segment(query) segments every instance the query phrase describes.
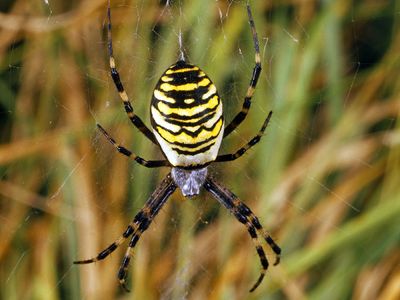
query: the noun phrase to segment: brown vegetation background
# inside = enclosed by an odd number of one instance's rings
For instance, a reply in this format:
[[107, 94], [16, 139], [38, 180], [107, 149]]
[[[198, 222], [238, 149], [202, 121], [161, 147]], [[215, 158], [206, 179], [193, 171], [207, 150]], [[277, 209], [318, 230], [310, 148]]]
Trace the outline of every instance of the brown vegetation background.
[[[255, 293], [247, 293], [260, 269], [259, 261], [246, 229], [205, 193], [194, 199], [186, 200], [177, 191], [138, 244], [129, 272], [130, 294], [123, 293], [118, 285], [116, 274], [126, 247], [125, 243], [106, 260], [92, 265], [72, 266], [74, 260], [92, 257], [118, 237], [168, 170], [147, 170], [117, 153], [95, 128], [99, 121], [117, 140], [145, 158], [161, 158], [160, 152], [129, 123], [109, 75], [104, 29], [106, 0], [63, 1], [59, 0], [1, 0], [0, 8], [0, 299], [364, 299], [400, 299], [400, 130], [398, 117], [400, 105], [400, 60], [399, 1], [291, 0], [250, 1], [260, 41], [263, 69], [249, 116], [243, 125], [225, 141], [220, 153], [232, 152], [255, 134], [270, 109], [274, 114], [262, 142], [236, 162], [211, 166], [212, 173], [252, 208], [283, 250], [281, 265], [270, 268], [264, 281]], [[171, 1], [171, 8], [158, 1], [112, 0], [115, 56], [124, 84], [137, 112], [148, 124], [149, 102], [154, 85], [162, 73], [178, 57], [178, 34], [182, 31], [184, 48], [190, 61], [200, 66], [215, 82], [223, 98], [226, 119], [230, 120], [241, 106], [255, 61], [244, 1]]]

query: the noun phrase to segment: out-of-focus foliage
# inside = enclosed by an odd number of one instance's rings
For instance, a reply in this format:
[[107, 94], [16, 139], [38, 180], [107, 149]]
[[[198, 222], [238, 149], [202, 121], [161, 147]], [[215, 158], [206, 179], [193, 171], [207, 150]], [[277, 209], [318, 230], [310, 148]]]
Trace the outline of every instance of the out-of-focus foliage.
[[[106, 0], [63, 1], [59, 0], [1, 0], [0, 10], [0, 299], [353, 299], [400, 299], [400, 131], [398, 118], [400, 106], [400, 1], [294, 0], [250, 1], [261, 45], [263, 69], [249, 116], [243, 125], [224, 142], [221, 152], [231, 152], [255, 134], [270, 109], [274, 113], [264, 138], [253, 150], [235, 162], [211, 166], [212, 172], [252, 208], [283, 250], [281, 265], [270, 268], [262, 285], [252, 295], [247, 292], [261, 268], [246, 229], [206, 194], [186, 201], [177, 191], [137, 245], [128, 283], [132, 288], [131, 294], [124, 294], [117, 284], [116, 273], [125, 249], [125, 244], [106, 260], [92, 265], [73, 266], [71, 261], [92, 257], [118, 237], [167, 170], [148, 170], [120, 155], [95, 129], [98, 121], [120, 142], [146, 158], [161, 158], [160, 152], [129, 123], [109, 75], [104, 29]], [[178, 58], [178, 36], [181, 31], [187, 59], [204, 69], [219, 88], [224, 101], [226, 119], [230, 120], [241, 107], [254, 62], [254, 54], [244, 1], [229, 2], [221, 0], [170, 1], [171, 7], [157, 1], [112, 1], [114, 50], [123, 81], [138, 114], [148, 123], [149, 101], [154, 85], [160, 74]]]

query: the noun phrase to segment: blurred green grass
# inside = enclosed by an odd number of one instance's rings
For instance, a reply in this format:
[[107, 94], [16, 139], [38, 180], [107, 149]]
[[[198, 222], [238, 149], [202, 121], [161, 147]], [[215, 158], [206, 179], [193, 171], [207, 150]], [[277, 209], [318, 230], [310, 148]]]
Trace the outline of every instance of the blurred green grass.
[[[229, 164], [213, 165], [212, 172], [250, 206], [283, 249], [281, 265], [270, 268], [262, 285], [251, 295], [248, 290], [260, 271], [259, 260], [245, 229], [206, 193], [195, 199], [185, 200], [177, 191], [138, 244], [129, 274], [130, 295], [122, 293], [115, 277], [124, 251], [124, 245], [105, 261], [87, 266], [72, 266], [72, 261], [93, 256], [117, 238], [166, 172], [141, 168], [118, 154], [96, 131], [95, 123], [100, 122], [119, 141], [147, 158], [161, 158], [159, 150], [141, 136], [127, 119], [109, 75], [104, 35], [105, 1], [53, 1], [3, 1], [0, 5], [0, 229], [0, 299], [283, 299], [400, 299], [400, 230], [398, 218], [400, 214], [399, 83], [400, 60], [399, 1], [250, 1], [261, 45], [263, 69], [250, 113], [244, 124], [224, 142], [221, 152], [225, 153], [245, 143], [259, 128], [269, 109], [275, 112], [263, 140], [244, 157]], [[215, 82], [223, 99], [226, 117], [229, 121], [241, 106], [254, 62], [254, 52], [243, 1], [208, 1], [173, 1], [171, 9], [156, 1], [112, 1], [114, 51], [124, 84], [138, 114], [148, 122], [150, 94], [161, 73], [178, 58], [178, 33], [183, 32], [185, 51], [190, 61], [200, 66]]]

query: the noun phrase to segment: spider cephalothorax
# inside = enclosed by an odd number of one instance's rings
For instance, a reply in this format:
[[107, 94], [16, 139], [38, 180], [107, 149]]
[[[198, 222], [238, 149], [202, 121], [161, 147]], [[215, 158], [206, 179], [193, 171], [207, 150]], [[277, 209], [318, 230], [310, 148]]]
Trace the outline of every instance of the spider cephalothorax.
[[172, 167], [171, 171], [158, 186], [121, 236], [114, 242], [94, 258], [74, 262], [78, 264], [91, 263], [105, 258], [127, 239], [131, 236], [128, 248], [118, 273], [118, 279], [125, 290], [127, 269], [132, 256], [133, 250], [141, 235], [148, 227], [159, 211], [174, 191], [179, 188], [185, 197], [191, 197], [199, 194], [201, 188], [205, 188], [211, 195], [234, 215], [238, 221], [245, 225], [255, 245], [262, 267], [261, 275], [249, 291], [254, 291], [261, 282], [268, 267], [268, 262], [265, 252], [265, 242], [269, 245], [276, 255], [275, 265], [279, 263], [280, 249], [267, 232], [265, 232], [255, 214], [230, 191], [217, 182], [207, 171], [207, 165], [214, 162], [223, 162], [235, 160], [241, 156], [251, 147], [258, 143], [269, 122], [272, 112], [269, 113], [257, 135], [241, 148], [231, 154], [218, 155], [221, 141], [233, 131], [245, 118], [250, 107], [252, 98], [261, 70], [261, 62], [257, 35], [249, 4], [247, 7], [248, 18], [252, 32], [255, 53], [255, 64], [249, 86], [245, 96], [242, 109], [226, 127], [224, 123], [222, 105], [215, 86], [210, 79], [199, 67], [187, 63], [182, 56], [179, 61], [171, 66], [163, 73], [154, 89], [150, 108], [152, 132], [135, 113], [122, 84], [115, 63], [112, 44], [110, 3], [108, 3], [108, 44], [111, 75], [125, 108], [126, 113], [132, 122], [146, 137], [160, 148], [167, 160], [145, 160], [119, 144], [97, 123], [98, 128], [115, 148], [121, 153], [133, 159], [138, 163], [148, 168], [161, 167]]
[[176, 184], [180, 189], [184, 197], [190, 197], [198, 195], [200, 191], [200, 189], [203, 185], [206, 179], [207, 175], [207, 167], [199, 169], [189, 170], [183, 169], [174, 167], [176, 168], [172, 168], [171, 174], [173, 179]]

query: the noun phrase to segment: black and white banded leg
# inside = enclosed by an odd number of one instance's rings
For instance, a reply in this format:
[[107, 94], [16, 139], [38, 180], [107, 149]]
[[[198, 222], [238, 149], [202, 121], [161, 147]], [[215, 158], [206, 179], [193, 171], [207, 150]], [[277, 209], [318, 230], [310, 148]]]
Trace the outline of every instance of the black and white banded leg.
[[218, 155], [215, 161], [216, 162], [222, 162], [231, 161], [235, 160], [240, 157], [248, 150], [259, 142], [264, 133], [265, 130], [269, 123], [270, 119], [272, 115], [272, 111], [270, 111], [261, 128], [257, 134], [257, 135], [252, 138], [248, 143], [236, 151], [235, 153], [231, 154]]
[[236, 195], [215, 181], [212, 177], [208, 176], [204, 184], [205, 189], [210, 192], [213, 196], [235, 216], [238, 221], [245, 225], [255, 245], [257, 253], [259, 256], [262, 267], [261, 273], [256, 282], [250, 290], [251, 293], [261, 284], [269, 265], [263, 245], [258, 238], [263, 237], [272, 250], [276, 255], [274, 265], [278, 264], [280, 260], [281, 249], [274, 241], [269, 234], [265, 233], [263, 228], [258, 219], [248, 206], [239, 200]]
[[118, 152], [134, 160], [138, 163], [148, 168], [152, 168], [170, 166], [169, 162], [166, 160], [146, 160], [138, 156], [128, 149], [123, 146], [118, 144], [100, 124], [97, 124], [97, 126], [100, 131], [114, 147], [115, 147]]
[[109, 246], [101, 252], [95, 257], [87, 260], [75, 261], [74, 264], [89, 264], [104, 259], [114, 251], [128, 238], [132, 235], [130, 242], [118, 273], [118, 279], [122, 287], [127, 291], [126, 282], [127, 270], [133, 253], [133, 249], [138, 241], [141, 235], [149, 226], [154, 218], [171, 195], [177, 188], [172, 178], [170, 172], [152, 194], [146, 202], [144, 206], [137, 214], [128, 226], [123, 234]]
[[109, 63], [111, 72], [111, 76], [116, 87], [118, 91], [120, 97], [123, 102], [125, 110], [129, 118], [134, 125], [150, 140], [155, 144], [158, 145], [158, 144], [154, 135], [152, 132], [144, 123], [134, 112], [133, 107], [125, 90], [121, 81], [119, 73], [116, 67], [115, 59], [113, 55], [112, 32], [111, 13], [110, 4], [110, 0], [108, 0], [108, 6], [107, 10], [108, 24], [107, 28], [108, 38]]
[[231, 122], [225, 127], [224, 132], [224, 137], [228, 136], [229, 134], [239, 126], [246, 117], [250, 108], [251, 104], [251, 100], [253, 96], [260, 74], [261, 70], [261, 59], [259, 47], [259, 43], [257, 34], [251, 10], [249, 5], [247, 5], [247, 10], [249, 22], [252, 33], [253, 41], [255, 52], [255, 64], [252, 75], [242, 107], [241, 111], [237, 114]]

